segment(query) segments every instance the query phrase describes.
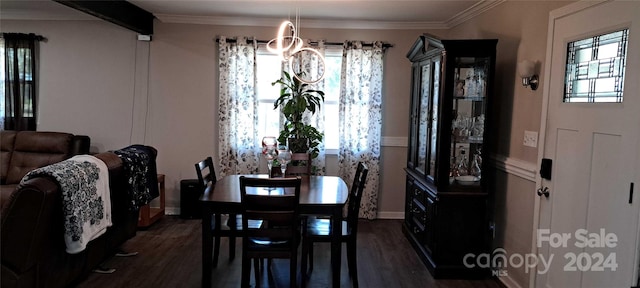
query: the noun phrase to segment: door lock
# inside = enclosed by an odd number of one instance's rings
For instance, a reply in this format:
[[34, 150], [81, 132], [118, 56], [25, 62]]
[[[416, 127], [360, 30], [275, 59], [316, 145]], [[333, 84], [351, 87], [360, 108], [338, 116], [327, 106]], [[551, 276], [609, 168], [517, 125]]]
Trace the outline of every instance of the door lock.
[[544, 187], [543, 189], [542, 187], [537, 190], [537, 192], [538, 196], [542, 196], [543, 194], [547, 199], [549, 196], [550, 192], [548, 187]]
[[541, 161], [541, 165], [539, 173], [540, 173], [541, 178], [548, 180], [551, 180], [552, 170], [552, 159], [544, 158]]

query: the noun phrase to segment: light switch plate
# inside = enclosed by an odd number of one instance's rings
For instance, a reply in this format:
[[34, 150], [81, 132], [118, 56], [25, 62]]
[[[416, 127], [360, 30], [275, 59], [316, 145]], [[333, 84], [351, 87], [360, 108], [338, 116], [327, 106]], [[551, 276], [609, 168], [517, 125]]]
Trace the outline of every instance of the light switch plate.
[[536, 148], [537, 147], [538, 133], [537, 131], [526, 131], [525, 129], [524, 133], [524, 137], [523, 144], [524, 146]]

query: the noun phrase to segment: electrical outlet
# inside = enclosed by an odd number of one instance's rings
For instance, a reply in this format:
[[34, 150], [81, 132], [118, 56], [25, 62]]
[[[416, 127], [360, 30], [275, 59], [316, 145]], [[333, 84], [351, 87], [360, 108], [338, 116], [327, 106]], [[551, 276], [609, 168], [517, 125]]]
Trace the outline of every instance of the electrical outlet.
[[538, 132], [536, 131], [526, 131], [525, 129], [524, 136], [523, 145], [529, 147], [537, 148], [538, 135]]

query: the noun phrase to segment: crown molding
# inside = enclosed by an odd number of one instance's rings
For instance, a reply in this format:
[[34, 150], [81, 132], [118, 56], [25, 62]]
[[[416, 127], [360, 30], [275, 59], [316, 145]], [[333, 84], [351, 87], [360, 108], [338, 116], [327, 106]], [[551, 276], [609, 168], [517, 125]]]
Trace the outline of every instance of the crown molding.
[[[444, 29], [450, 29], [483, 13], [497, 6], [507, 0], [484, 0], [457, 14], [448, 20], [443, 22], [435, 22], [431, 21], [419, 22], [368, 21], [364, 20], [322, 20], [312, 19], [302, 20], [302, 25], [306, 28], [345, 29], [398, 30], [414, 30], [427, 29], [431, 30]], [[196, 24], [200, 24], [222, 26], [244, 26], [275, 27], [279, 26], [282, 20], [281, 18], [255, 17], [204, 16], [177, 15], [168, 14], [155, 14], [156, 18], [165, 23]]]
[[446, 25], [449, 29], [459, 25], [471, 19], [476, 17], [485, 12], [507, 1], [508, 0], [486, 0], [478, 2], [469, 8], [455, 15], [450, 19], [446, 21]]
[[[446, 25], [440, 22], [396, 22], [374, 21], [352, 20], [329, 20], [303, 19], [300, 24], [306, 28], [343, 29], [370, 29], [383, 30], [387, 29], [391, 30], [412, 29], [447, 29]], [[156, 18], [165, 23], [194, 24], [198, 24], [222, 26], [246, 26], [269, 27], [278, 27], [282, 21], [282, 18], [254, 17], [239, 17], [217, 16], [195, 16], [185, 15], [155, 14]]]
[[[469, 8], [455, 15], [449, 19], [441, 22], [429, 21], [407, 22], [352, 20], [332, 20], [302, 19], [302, 25], [307, 28], [342, 29], [399, 30], [439, 30], [450, 29], [467, 21], [501, 4], [508, 0], [485, 0], [480, 1]], [[202, 16], [166, 14], [155, 14], [154, 16], [163, 23], [200, 24], [222, 26], [244, 26], [275, 27], [279, 26], [282, 20], [281, 18], [257, 17]], [[2, 19], [7, 20], [96, 20], [96, 18], [86, 15], [70, 13], [62, 15], [51, 15], [41, 11], [13, 11], [6, 9], [2, 13]]]

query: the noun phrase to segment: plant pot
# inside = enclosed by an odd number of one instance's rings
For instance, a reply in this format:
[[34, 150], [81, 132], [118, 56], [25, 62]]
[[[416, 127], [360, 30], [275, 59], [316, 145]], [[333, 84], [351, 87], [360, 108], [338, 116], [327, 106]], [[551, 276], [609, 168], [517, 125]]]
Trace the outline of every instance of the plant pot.
[[288, 140], [288, 144], [289, 148], [292, 153], [307, 153], [309, 150], [308, 139], [306, 138], [289, 138]]

